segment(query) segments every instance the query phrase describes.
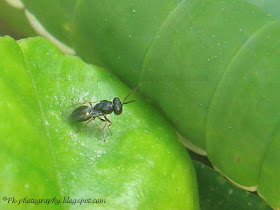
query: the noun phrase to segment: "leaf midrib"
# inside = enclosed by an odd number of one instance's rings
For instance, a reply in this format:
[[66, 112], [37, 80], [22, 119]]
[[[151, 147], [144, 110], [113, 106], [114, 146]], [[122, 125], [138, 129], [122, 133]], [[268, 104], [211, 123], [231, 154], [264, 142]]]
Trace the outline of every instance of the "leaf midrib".
[[[46, 133], [47, 138], [49, 143], [51, 156], [53, 161], [54, 167], [56, 174], [56, 178], [59, 191], [59, 193], [61, 196], [63, 195], [62, 190], [62, 183], [58, 173], [59, 173], [57, 169], [58, 167], [56, 157], [51, 139], [50, 133], [48, 127], [43, 123]], [[33, 87], [36, 100], [38, 104], [41, 116], [42, 122], [45, 122], [47, 119], [44, 113], [42, 104], [39, 98], [39, 93], [38, 95], [37, 88], [36, 83], [35, 83], [33, 78], [32, 73], [27, 66], [28, 66], [27, 63], [26, 59], [25, 54], [22, 49], [20, 45], [19, 46], [21, 51], [24, 58], [25, 66], [27, 72], [30, 77], [31, 82]], [[66, 208], [62, 206], [62, 210]], [[63, 64], [61, 64], [60, 69], [62, 65]]]

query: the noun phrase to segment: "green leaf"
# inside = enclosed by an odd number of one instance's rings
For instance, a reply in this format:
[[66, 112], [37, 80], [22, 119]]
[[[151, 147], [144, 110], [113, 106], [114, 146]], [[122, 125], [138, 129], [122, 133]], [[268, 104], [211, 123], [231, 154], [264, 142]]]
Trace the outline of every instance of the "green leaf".
[[[266, 25], [259, 29], [236, 54], [228, 65], [218, 85], [209, 110], [208, 124], [206, 132], [206, 140], [208, 155], [212, 162], [221, 170], [241, 185], [250, 186], [262, 185], [258, 178], [262, 173], [262, 166], [272, 142], [273, 137], [278, 127], [280, 113], [279, 109], [280, 101], [278, 97], [279, 91], [278, 79], [280, 75], [279, 68], [280, 63], [278, 57], [279, 50], [276, 46], [280, 46], [280, 42], [278, 38], [280, 34], [280, 22], [274, 22]], [[278, 182], [277, 175], [273, 181]], [[276, 166], [271, 168], [273, 172]], [[275, 193], [280, 194], [277, 192], [270, 192]]]
[[[178, 4], [178, 0], [166, 0], [140, 1], [134, 0], [114, 1], [108, 0], [102, 1], [86, 1], [82, 0], [77, 3], [74, 11], [73, 26], [74, 47], [78, 54], [88, 61], [92, 62], [94, 57], [94, 62], [107, 68], [113, 71], [126, 82], [131, 85], [135, 85], [138, 81], [139, 77], [139, 72], [146, 52], [155, 35], [160, 28], [162, 23], [167, 19], [172, 10], [176, 8]], [[111, 47], [107, 47], [109, 41]], [[129, 49], [134, 49], [132, 53]]]
[[55, 38], [62, 41], [67, 45], [71, 47], [72, 46], [71, 29], [71, 21], [73, 10], [77, 0], [50, 0], [46, 1], [30, 0], [22, 0], [24, 5], [32, 15], [34, 15], [37, 20], [43, 25], [50, 34], [55, 36]]
[[[72, 103], [71, 99], [93, 101], [112, 98], [118, 95], [122, 99], [131, 91], [116, 78], [104, 70], [84, 63], [77, 57], [65, 56], [60, 52], [49, 42], [42, 38], [31, 38], [16, 42], [8, 37], [0, 38], [0, 95], [3, 100], [0, 104], [1, 178], [0, 188], [1, 196], [21, 198], [53, 198], [62, 199], [68, 197], [75, 199], [106, 199], [106, 204], [83, 204], [83, 208], [88, 208], [92, 205], [108, 209], [117, 208], [198, 209], [197, 190], [195, 175], [191, 160], [183, 147], [178, 143], [171, 125], [161, 116], [157, 110], [144, 101], [136, 93], [130, 98], [138, 101], [125, 106], [121, 116], [109, 115], [108, 118], [114, 123], [111, 127], [112, 135], [107, 130], [103, 131], [107, 142], [103, 141], [102, 121], [95, 121], [87, 126], [78, 133], [75, 132], [81, 125], [67, 123], [62, 116], [64, 112]], [[1, 199], [1, 208], [17, 208], [17, 204], [9, 204]], [[65, 209], [71, 208], [72, 204], [49, 204], [53, 207]], [[36, 208], [36, 204], [21, 204], [21, 208]], [[47, 204], [38, 204], [43, 208]]]
[[197, 175], [198, 183], [200, 206], [202, 210], [213, 209], [218, 210], [222, 210], [226, 209], [230, 210], [242, 209], [251, 210], [249, 209], [256, 210], [254, 209], [262, 210], [267, 209], [267, 210], [271, 209], [261, 198], [251, 193], [245, 191], [233, 185], [218, 173], [210, 168], [196, 161], [193, 161], [196, 171]]
[[[168, 6], [164, 2], [156, 5], [148, 5], [138, 2], [124, 1], [119, 7], [115, 2], [107, 0], [101, 4], [96, 1], [89, 2], [81, 0], [75, 9], [74, 25], [75, 39], [75, 49], [85, 60], [102, 64], [114, 72], [130, 85], [140, 84], [140, 91], [147, 96], [161, 108], [169, 119], [174, 123], [182, 136], [196, 146], [205, 151], [214, 166], [231, 180], [243, 188], [254, 191], [258, 188], [273, 207], [280, 207], [280, 192], [277, 166], [278, 162], [267, 164], [267, 154], [271, 147], [273, 136], [278, 127], [279, 115], [278, 83], [279, 61], [278, 63], [280, 27], [278, 19], [265, 11], [246, 1], [207, 0], [203, 1], [193, 0], [177, 2]], [[114, 8], [113, 14], [110, 8]], [[157, 12], [161, 10], [164, 14]]]
[[6, 0], [0, 0], [0, 28], [5, 29], [6, 34], [7, 34], [11, 35], [16, 38], [20, 38], [30, 36], [35, 36], [36, 34], [34, 30], [31, 26], [26, 17], [23, 9], [18, 9], [13, 7], [6, 2]]
[[280, 5], [278, 0], [264, 0], [266, 1], [262, 0], [245, 0], [265, 10], [270, 13], [274, 16], [278, 18], [279, 20], [280, 18]]
[[[136, 1], [132, 2], [123, 1], [122, 5], [115, 5], [113, 1], [108, 0], [102, 4], [95, 1], [80, 1], [76, 6], [74, 21], [75, 49], [85, 60], [98, 63], [114, 71], [124, 80], [130, 84], [141, 83], [143, 92], [151, 98], [164, 110], [168, 117], [174, 122], [181, 133], [195, 144], [205, 149], [204, 129], [209, 105], [220, 77], [227, 64], [237, 51], [249, 38], [252, 34], [265, 24], [273, 21], [274, 17], [267, 17], [265, 13], [241, 1], [228, 2], [219, 0], [202, 3], [196, 0], [178, 2], [174, 1], [154, 2], [154, 5], [148, 5]], [[225, 23], [229, 23], [228, 30], [219, 30], [224, 27]], [[177, 101], [177, 103], [170, 104], [170, 101]], [[244, 13], [239, 9], [244, 7]], [[251, 13], [245, 12], [251, 8]], [[110, 11], [114, 7], [114, 14]], [[90, 25], [94, 22], [94, 27]], [[145, 10], [145, 16], [142, 15]]]

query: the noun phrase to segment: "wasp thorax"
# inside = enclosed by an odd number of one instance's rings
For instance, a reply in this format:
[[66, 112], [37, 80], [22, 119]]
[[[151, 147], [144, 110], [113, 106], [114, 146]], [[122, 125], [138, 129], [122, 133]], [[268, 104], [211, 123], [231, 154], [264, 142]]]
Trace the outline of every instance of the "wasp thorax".
[[93, 109], [101, 112], [104, 114], [111, 114], [113, 111], [112, 103], [111, 101], [103, 100], [101, 101], [97, 104], [95, 105]]
[[113, 106], [114, 112], [116, 115], [120, 115], [122, 112], [122, 104], [119, 98], [117, 97], [116, 96], [113, 100]]

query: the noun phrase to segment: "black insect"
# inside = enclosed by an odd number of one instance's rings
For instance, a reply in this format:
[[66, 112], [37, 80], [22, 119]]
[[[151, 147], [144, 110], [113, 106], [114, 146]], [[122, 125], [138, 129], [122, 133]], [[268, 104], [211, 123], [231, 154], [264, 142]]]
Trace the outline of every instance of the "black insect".
[[[123, 104], [121, 101], [118, 97], [115, 97], [112, 101], [104, 100], [95, 103], [98, 103], [93, 106], [92, 103], [94, 102], [85, 101], [87, 102], [78, 103], [79, 106], [72, 111], [68, 118], [69, 122], [82, 122], [87, 121], [85, 125], [85, 126], [89, 123], [96, 118], [100, 119], [101, 121], [105, 122], [103, 129], [106, 127], [107, 123], [109, 123], [108, 128], [111, 133], [110, 127], [113, 123], [105, 116], [112, 113], [113, 111], [115, 115], [119, 115], [122, 113], [123, 105], [135, 102], [135, 100], [133, 100], [126, 102], [126, 100], [131, 94], [137, 90], [137, 88], [135, 88], [127, 95], [123, 101]], [[82, 127], [77, 131], [78, 132]]]

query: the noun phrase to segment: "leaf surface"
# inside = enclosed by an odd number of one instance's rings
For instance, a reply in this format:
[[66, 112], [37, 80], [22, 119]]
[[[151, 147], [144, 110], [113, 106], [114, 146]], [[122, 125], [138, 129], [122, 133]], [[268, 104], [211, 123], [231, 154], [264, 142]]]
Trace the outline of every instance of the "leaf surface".
[[[105, 99], [110, 100], [117, 95], [122, 99], [131, 91], [117, 79], [104, 70], [84, 63], [77, 57], [63, 55], [54, 45], [42, 38], [33, 38], [21, 40], [17, 43], [9, 37], [0, 38], [0, 73], [1, 97], [6, 99], [0, 103], [1, 109], [1, 122], [0, 126], [1, 134], [1, 195], [22, 198], [26, 196], [30, 198], [55, 198], [62, 199], [66, 197], [81, 199], [107, 199], [105, 204], [83, 204], [83, 208], [88, 208], [92, 205], [102, 208], [181, 208], [198, 209], [196, 182], [195, 175], [191, 161], [184, 148], [177, 141], [172, 126], [152, 107], [136, 93], [130, 97], [138, 101], [125, 106], [123, 114], [119, 116], [109, 115], [108, 118], [114, 123], [111, 127], [112, 136], [108, 130], [104, 131], [106, 142], [103, 141], [102, 122], [96, 120], [77, 133], [76, 132], [81, 125], [67, 123], [62, 117], [63, 110], [72, 104], [71, 98], [82, 101], [88, 100], [93, 101]], [[72, 208], [70, 204], [58, 205], [51, 205], [63, 209]], [[1, 202], [7, 207], [14, 207], [9, 204]], [[29, 204], [29, 208], [35, 207]]]

